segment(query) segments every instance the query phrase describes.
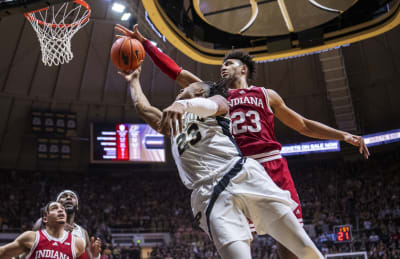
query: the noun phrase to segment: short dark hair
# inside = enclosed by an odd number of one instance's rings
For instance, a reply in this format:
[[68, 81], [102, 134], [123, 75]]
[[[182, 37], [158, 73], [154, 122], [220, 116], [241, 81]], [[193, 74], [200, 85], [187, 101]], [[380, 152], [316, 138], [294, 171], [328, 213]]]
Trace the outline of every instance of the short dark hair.
[[248, 52], [241, 50], [232, 50], [226, 54], [223, 61], [225, 62], [226, 60], [231, 59], [237, 59], [247, 66], [248, 70], [247, 79], [254, 80], [256, 75], [256, 69], [255, 71], [256, 64], [253, 60], [253, 58]]
[[41, 211], [42, 213], [42, 217], [47, 216], [48, 212], [49, 212], [49, 208], [52, 203], [60, 203], [57, 201], [51, 201], [49, 202], [43, 207]]

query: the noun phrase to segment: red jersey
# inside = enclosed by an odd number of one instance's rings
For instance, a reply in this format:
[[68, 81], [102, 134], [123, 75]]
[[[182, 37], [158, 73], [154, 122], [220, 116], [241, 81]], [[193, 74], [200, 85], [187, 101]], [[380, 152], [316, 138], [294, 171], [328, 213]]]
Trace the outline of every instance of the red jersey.
[[35, 242], [30, 252], [26, 258], [29, 259], [76, 259], [75, 248], [75, 239], [70, 232], [65, 231], [62, 237], [58, 239], [53, 237], [48, 234], [46, 230], [40, 230], [36, 232], [36, 237]]
[[264, 88], [253, 86], [252, 87], [243, 89], [230, 89], [228, 98], [230, 109], [230, 115], [232, 122], [232, 133], [243, 155], [250, 157], [258, 161], [265, 169], [274, 182], [281, 188], [290, 192], [292, 198], [299, 206], [293, 211], [302, 225], [302, 212], [298, 195], [288, 168], [286, 160], [280, 155], [281, 145], [276, 139], [274, 132], [274, 115], [269, 104], [268, 91]]
[[240, 149], [244, 156], [250, 156], [257, 159], [257, 156], [266, 157], [272, 155], [279, 155], [281, 148], [281, 144], [277, 142], [274, 132], [274, 115], [269, 104], [268, 94], [265, 88], [251, 86], [250, 88], [240, 89], [230, 89], [228, 98], [230, 109], [230, 115], [232, 122], [232, 133]]

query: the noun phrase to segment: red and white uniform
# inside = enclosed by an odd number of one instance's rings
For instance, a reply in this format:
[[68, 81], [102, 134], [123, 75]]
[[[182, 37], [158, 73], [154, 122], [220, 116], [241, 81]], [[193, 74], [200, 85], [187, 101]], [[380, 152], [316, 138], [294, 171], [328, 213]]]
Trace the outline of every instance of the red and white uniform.
[[75, 238], [70, 232], [64, 231], [62, 238], [55, 238], [49, 235], [46, 230], [40, 230], [36, 232], [36, 238], [34, 244], [31, 249], [30, 253], [25, 257], [28, 259], [76, 259], [75, 246]]
[[287, 190], [291, 193], [291, 197], [298, 205], [294, 212], [300, 223], [303, 224], [302, 216], [302, 212], [298, 195], [285, 158], [280, 155], [281, 145], [276, 139], [274, 132], [274, 114], [269, 104], [268, 93], [266, 89], [261, 87], [251, 86], [250, 88], [242, 89], [233, 89], [229, 90], [229, 95], [228, 99], [230, 108], [230, 115], [232, 122], [232, 133], [239, 148], [243, 155], [254, 159], [261, 163], [274, 182], [283, 190]]

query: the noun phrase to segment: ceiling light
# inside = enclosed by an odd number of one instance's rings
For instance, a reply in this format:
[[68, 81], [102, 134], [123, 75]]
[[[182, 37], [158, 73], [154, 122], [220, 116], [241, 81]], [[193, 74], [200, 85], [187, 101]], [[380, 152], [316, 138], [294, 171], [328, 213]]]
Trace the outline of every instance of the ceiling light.
[[126, 21], [130, 18], [131, 14], [132, 13], [124, 13], [121, 18], [122, 21]]
[[125, 10], [125, 6], [121, 4], [117, 3], [114, 3], [112, 7], [112, 10], [117, 12], [121, 13]]

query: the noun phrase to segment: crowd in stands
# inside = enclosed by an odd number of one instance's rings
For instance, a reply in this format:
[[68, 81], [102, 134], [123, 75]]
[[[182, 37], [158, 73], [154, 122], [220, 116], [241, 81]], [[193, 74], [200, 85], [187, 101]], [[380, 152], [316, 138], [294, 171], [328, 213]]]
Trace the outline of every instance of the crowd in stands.
[[[87, 174], [83, 176], [79, 174], [52, 172], [54, 173], [2, 171], [0, 175], [0, 232], [20, 232], [30, 229], [34, 221], [40, 217], [40, 208], [51, 199], [55, 199], [57, 193], [64, 189], [76, 190], [79, 195], [79, 209], [76, 222], [88, 229], [89, 234], [101, 237], [104, 245], [102, 259], [129, 258], [139, 258], [140, 248], [137, 244], [127, 248], [112, 245], [111, 232], [129, 231], [134, 232], [170, 232], [172, 237], [171, 243], [156, 248], [149, 254], [150, 258], [219, 258], [213, 245], [205, 233], [193, 227], [193, 218], [190, 206], [190, 192], [180, 182], [177, 173], [143, 173], [137, 174], [133, 171], [123, 176]], [[328, 161], [292, 162], [289, 158], [289, 164], [302, 204], [305, 227], [310, 236], [324, 254], [357, 251], [367, 251], [370, 258], [400, 258], [400, 152], [392, 152], [374, 155], [367, 161]], [[275, 242], [269, 236], [255, 236], [252, 246], [253, 258], [278, 258]], [[340, 244], [334, 243], [333, 225], [351, 224], [353, 232], [353, 239], [351, 243]]]

